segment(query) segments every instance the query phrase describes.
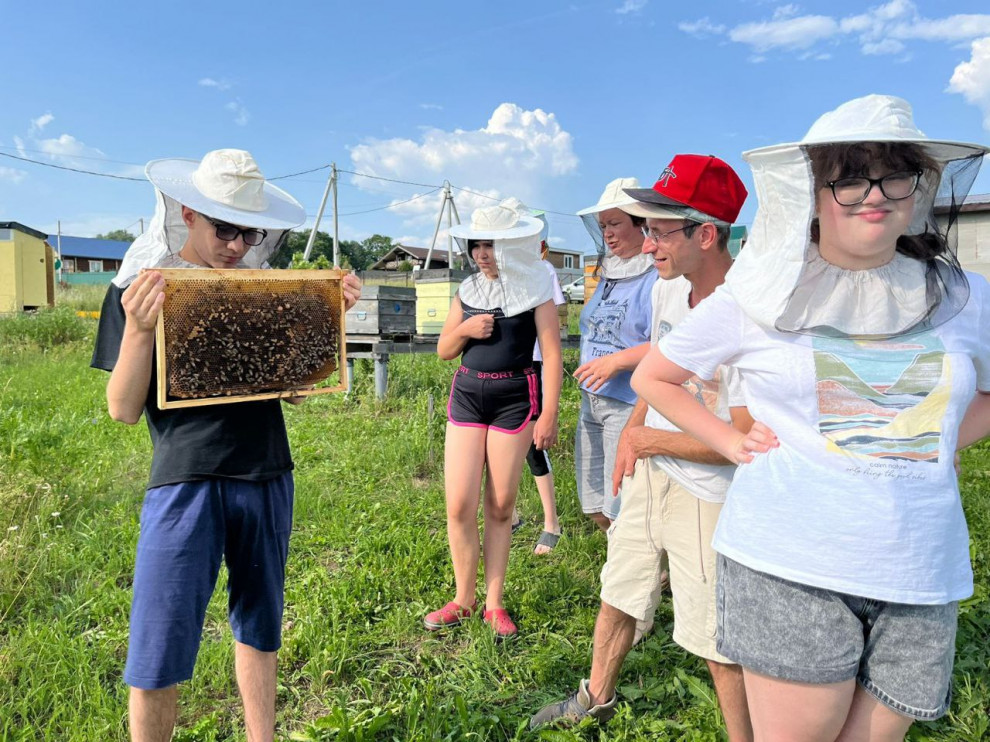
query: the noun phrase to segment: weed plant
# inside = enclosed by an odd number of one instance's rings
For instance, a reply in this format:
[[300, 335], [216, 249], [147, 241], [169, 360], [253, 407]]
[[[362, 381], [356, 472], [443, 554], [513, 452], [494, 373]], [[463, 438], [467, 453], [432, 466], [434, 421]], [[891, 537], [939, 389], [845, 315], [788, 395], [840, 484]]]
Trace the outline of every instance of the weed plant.
[[67, 307], [75, 311], [93, 312], [101, 310], [103, 300], [107, 290], [107, 285], [68, 284], [60, 286], [56, 293], [56, 305]]
[[[527, 731], [528, 717], [546, 703], [569, 695], [588, 671], [605, 540], [581, 513], [576, 501], [571, 447], [579, 396], [573, 381], [564, 383], [560, 445], [552, 452], [564, 537], [548, 558], [531, 554], [541, 526], [538, 494], [525, 473], [519, 503], [526, 523], [514, 537], [505, 598], [522, 632], [517, 640], [499, 646], [479, 620], [447, 634], [427, 634], [421, 616], [450, 599], [454, 583], [446, 543], [442, 470], [446, 393], [454, 366], [431, 356], [397, 356], [392, 359], [389, 395], [383, 403], [374, 401], [371, 368], [358, 361], [353, 393], [310, 398], [306, 404], [285, 410], [296, 463], [297, 489], [278, 689], [277, 738], [298, 741], [431, 740], [724, 740], [716, 699], [703, 663], [672, 644], [670, 600], [662, 602], [655, 632], [628, 655], [621, 677], [619, 713], [604, 730], [589, 721], [572, 730]], [[130, 427], [111, 422], [104, 411], [105, 373], [89, 369], [92, 321], [79, 320], [64, 342], [0, 343], [0, 705], [0, 740], [126, 741], [126, 689], [121, 679], [126, 650], [130, 587], [140, 508], [151, 453], [145, 423]], [[961, 605], [953, 705], [943, 721], [913, 726], [910, 740], [986, 740], [990, 694], [990, 446], [984, 444], [964, 453], [961, 486], [970, 528], [977, 593]], [[244, 739], [222, 588], [210, 604], [194, 678], [181, 686], [177, 741], [200, 742]], [[565, 359], [569, 371], [578, 363], [571, 351]]]

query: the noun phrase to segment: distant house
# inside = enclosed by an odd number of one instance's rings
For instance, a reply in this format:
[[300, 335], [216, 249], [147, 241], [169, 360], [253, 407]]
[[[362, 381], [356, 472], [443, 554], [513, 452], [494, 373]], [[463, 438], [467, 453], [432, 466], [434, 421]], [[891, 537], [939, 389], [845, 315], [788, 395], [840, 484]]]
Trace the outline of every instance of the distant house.
[[[990, 194], [969, 196], [960, 208], [956, 228], [956, 255], [963, 268], [981, 274], [990, 280]], [[936, 202], [935, 209], [936, 217], [943, 219], [948, 210], [947, 206], [943, 203]]]
[[550, 246], [546, 259], [554, 266], [559, 281], [562, 286], [572, 282], [583, 275], [583, 255], [580, 251], [563, 249]]
[[62, 235], [59, 239], [56, 235], [50, 235], [47, 241], [57, 252], [60, 248], [62, 259], [62, 281], [71, 284], [106, 284], [111, 280], [118, 270], [126, 250], [130, 246], [130, 242]]
[[429, 249], [396, 244], [393, 248], [375, 263], [370, 266], [370, 270], [397, 271], [403, 263], [410, 264], [413, 268], [428, 269], [448, 269], [448, 255], [446, 249], [435, 248], [430, 258], [430, 266], [425, 265]]

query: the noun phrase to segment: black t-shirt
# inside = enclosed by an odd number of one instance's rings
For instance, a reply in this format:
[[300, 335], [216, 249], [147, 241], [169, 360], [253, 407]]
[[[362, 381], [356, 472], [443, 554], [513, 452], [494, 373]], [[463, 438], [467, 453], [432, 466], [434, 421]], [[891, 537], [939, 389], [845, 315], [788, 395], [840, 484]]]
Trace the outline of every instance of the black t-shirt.
[[501, 309], [487, 310], [474, 308], [462, 303], [463, 320], [479, 314], [493, 314], [495, 318], [492, 335], [486, 339], [469, 339], [462, 352], [461, 362], [465, 367], [482, 372], [523, 370], [532, 366], [533, 350], [537, 335], [535, 316], [535, 310], [528, 310], [512, 317], [505, 317]]
[[[157, 405], [157, 366], [152, 360], [152, 375], [144, 410], [153, 446], [153, 454], [149, 487], [218, 477], [256, 481], [271, 479], [293, 468], [280, 401], [271, 400], [160, 410]], [[112, 372], [117, 361], [126, 319], [121, 302], [122, 290], [111, 284], [103, 303], [91, 366]]]

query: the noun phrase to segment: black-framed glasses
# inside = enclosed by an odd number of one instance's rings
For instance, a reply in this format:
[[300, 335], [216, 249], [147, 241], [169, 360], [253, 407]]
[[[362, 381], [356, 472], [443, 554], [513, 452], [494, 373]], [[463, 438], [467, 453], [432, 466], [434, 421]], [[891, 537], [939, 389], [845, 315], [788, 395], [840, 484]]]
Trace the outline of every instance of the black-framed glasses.
[[911, 196], [916, 190], [920, 181], [921, 171], [900, 171], [878, 178], [868, 178], [864, 176], [842, 178], [825, 183], [831, 189], [835, 201], [840, 205], [849, 206], [860, 204], [866, 199], [874, 186], [878, 186], [886, 199], [891, 200], [902, 200]]
[[648, 227], [640, 227], [644, 237], [650, 239], [654, 244], [658, 245], [662, 242], [667, 244], [670, 240], [670, 236], [677, 233], [699, 225], [695, 223], [689, 223], [677, 229], [659, 233]]
[[217, 238], [225, 242], [231, 242], [242, 236], [245, 245], [252, 246], [256, 246], [261, 244], [268, 234], [266, 230], [254, 228], [242, 228], [228, 223], [215, 220], [204, 214], [200, 214], [215, 228]]

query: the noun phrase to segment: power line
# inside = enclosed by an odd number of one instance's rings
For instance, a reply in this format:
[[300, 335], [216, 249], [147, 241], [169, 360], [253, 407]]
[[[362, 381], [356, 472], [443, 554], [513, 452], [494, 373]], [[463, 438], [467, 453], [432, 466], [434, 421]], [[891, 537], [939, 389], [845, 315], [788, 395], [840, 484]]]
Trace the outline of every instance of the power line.
[[56, 169], [60, 170], [116, 179], [129, 181], [146, 182], [144, 178], [139, 178], [92, 171], [49, 163], [18, 156], [7, 153], [0, 152], [0, 156], [16, 160]]
[[338, 169], [338, 172], [351, 174], [362, 177], [389, 182], [397, 183], [415, 186], [439, 189], [443, 187], [442, 185], [432, 184], [427, 184], [401, 180], [372, 175], [343, 169]]

